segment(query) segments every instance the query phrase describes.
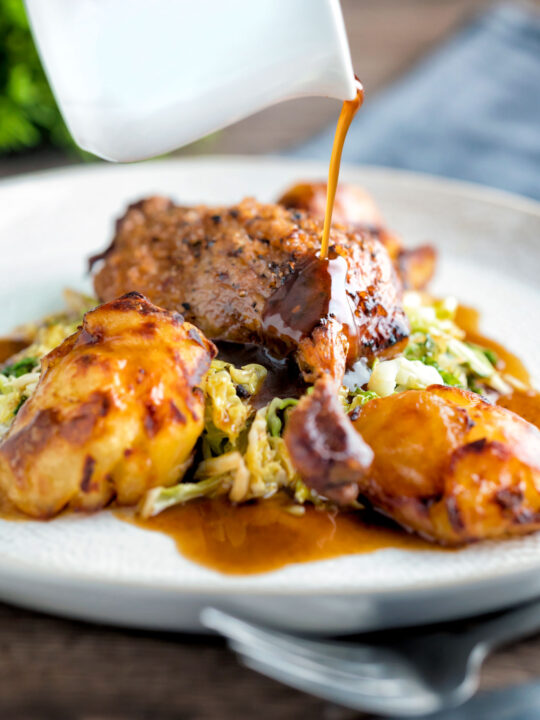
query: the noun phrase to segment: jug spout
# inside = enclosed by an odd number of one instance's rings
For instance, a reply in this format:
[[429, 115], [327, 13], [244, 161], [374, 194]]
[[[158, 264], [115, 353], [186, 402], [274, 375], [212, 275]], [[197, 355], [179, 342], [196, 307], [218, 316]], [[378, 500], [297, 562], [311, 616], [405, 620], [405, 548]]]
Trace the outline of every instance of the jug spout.
[[200, 0], [195, 3], [191, 0], [117, 0], [25, 0], [35, 40], [61, 111], [76, 142], [84, 149], [110, 161], [136, 161], [169, 152], [277, 102], [301, 96], [322, 95], [344, 100], [355, 96], [354, 75], [339, 0]]

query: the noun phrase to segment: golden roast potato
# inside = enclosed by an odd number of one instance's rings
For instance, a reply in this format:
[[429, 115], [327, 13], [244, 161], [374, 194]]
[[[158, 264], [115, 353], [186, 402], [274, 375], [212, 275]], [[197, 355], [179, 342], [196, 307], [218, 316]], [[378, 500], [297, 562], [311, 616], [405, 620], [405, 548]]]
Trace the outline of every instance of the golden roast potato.
[[540, 430], [509, 410], [489, 404], [477, 394], [457, 388], [435, 385], [423, 390], [410, 390], [370, 401], [361, 409], [353, 424], [374, 453], [374, 459], [370, 469], [358, 481], [359, 491], [369, 502], [402, 525], [431, 539], [450, 545], [508, 535], [522, 535], [540, 528]]
[[115, 498], [119, 504], [135, 504], [145, 491], [156, 485], [169, 485], [177, 482], [203, 428], [204, 400], [199, 386], [216, 351], [214, 346], [193, 326], [185, 322], [179, 314], [166, 311], [152, 304], [138, 293], [129, 293], [86, 314], [81, 328], [42, 360], [42, 373], [36, 390], [21, 408], [7, 436], [0, 445], [0, 486], [17, 508], [34, 517], [50, 517], [67, 507], [79, 510], [97, 510]]

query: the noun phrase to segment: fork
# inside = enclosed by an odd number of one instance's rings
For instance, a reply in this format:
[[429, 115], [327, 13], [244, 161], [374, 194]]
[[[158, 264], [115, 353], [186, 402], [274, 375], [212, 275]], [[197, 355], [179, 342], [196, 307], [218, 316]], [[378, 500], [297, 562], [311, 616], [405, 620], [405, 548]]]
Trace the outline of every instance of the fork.
[[361, 644], [344, 641], [322, 641], [280, 632], [256, 625], [214, 608], [205, 608], [201, 613], [202, 624], [224, 636], [246, 666], [286, 685], [351, 708], [386, 716], [420, 716], [460, 705], [471, 697], [478, 687], [481, 666], [488, 653], [496, 647], [532, 634], [540, 629], [540, 600], [496, 615], [468, 622], [457, 629], [416, 629], [405, 634], [397, 629], [395, 642], [373, 640]]

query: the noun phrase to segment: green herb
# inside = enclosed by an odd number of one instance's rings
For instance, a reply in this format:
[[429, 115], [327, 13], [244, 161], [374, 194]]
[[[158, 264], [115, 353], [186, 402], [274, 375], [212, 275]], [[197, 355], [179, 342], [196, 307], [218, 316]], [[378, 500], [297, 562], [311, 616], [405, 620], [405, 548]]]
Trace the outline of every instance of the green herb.
[[437, 363], [433, 362], [433, 366], [435, 366], [442, 378], [445, 385], [453, 386], [458, 387], [462, 386], [461, 382], [455, 375], [448, 371], [443, 370]]
[[271, 436], [276, 437], [280, 436], [286, 419], [286, 415], [285, 411], [289, 408], [296, 406], [298, 404], [298, 400], [291, 398], [282, 399], [278, 398], [274, 398], [271, 402], [268, 408], [266, 418], [268, 430]]
[[498, 357], [496, 353], [491, 349], [487, 348], [482, 348], [482, 350], [484, 354], [487, 358], [490, 363], [494, 366], [496, 366], [498, 361]]
[[5, 376], [18, 378], [27, 373], [31, 372], [36, 369], [39, 364], [39, 360], [35, 357], [27, 357], [5, 367], [1, 372]]
[[0, 152], [17, 151], [48, 144], [64, 147], [75, 147], [59, 112], [46, 78], [33, 42], [22, 0], [0, 0]]
[[469, 387], [468, 389], [477, 394], [482, 395], [484, 394], [485, 390], [480, 386], [473, 380], [469, 380]]
[[360, 390], [355, 392], [350, 402], [346, 402], [345, 411], [348, 413], [350, 413], [359, 407], [363, 407], [366, 403], [373, 399], [379, 398], [379, 395], [372, 391], [366, 391]]
[[18, 415], [17, 414], [28, 398], [24, 395], [22, 395], [17, 405], [14, 410], [14, 415]]
[[355, 407], [364, 405], [370, 400], [378, 398], [379, 396], [376, 392], [364, 390], [358, 390], [360, 391], [355, 391], [354, 396], [351, 402], [351, 406], [353, 403]]
[[424, 342], [411, 342], [406, 349], [404, 353], [406, 359], [413, 361], [414, 360], [418, 360], [426, 364], [430, 364], [428, 361], [433, 359], [437, 352], [437, 345], [429, 334], [426, 334]]

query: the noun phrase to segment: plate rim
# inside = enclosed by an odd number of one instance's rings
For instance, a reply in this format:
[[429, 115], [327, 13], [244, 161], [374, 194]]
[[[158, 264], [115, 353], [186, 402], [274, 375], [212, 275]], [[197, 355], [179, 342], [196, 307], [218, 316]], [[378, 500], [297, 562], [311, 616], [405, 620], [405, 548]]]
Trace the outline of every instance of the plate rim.
[[[321, 168], [326, 168], [328, 163], [319, 159], [301, 158], [297, 159], [282, 155], [210, 155], [173, 157], [134, 163], [112, 163], [98, 162], [91, 164], [78, 164], [23, 173], [17, 175], [0, 178], [0, 193], [9, 189], [30, 184], [35, 181], [52, 181], [60, 179], [64, 176], [73, 177], [104, 173], [138, 172], [150, 168], [170, 167], [190, 165], [219, 164], [254, 165], [267, 164]], [[437, 185], [439, 190], [471, 199], [476, 199], [532, 215], [540, 218], [540, 201], [530, 197], [479, 183], [422, 172], [371, 164], [350, 163], [342, 163], [342, 173], [365, 171], [369, 174], [382, 177], [388, 176], [406, 182], [428, 185]]]
[[[75, 583], [79, 586], [99, 586], [111, 589], [120, 587], [125, 590], [158, 591], [190, 596], [201, 595], [233, 596], [239, 593], [256, 596], [299, 596], [319, 597], [324, 596], [342, 597], [362, 596], [383, 597], [418, 594], [425, 594], [464, 589], [471, 590], [502, 581], [513, 582], [522, 577], [526, 577], [540, 566], [540, 559], [533, 559], [525, 565], [512, 569], [494, 569], [474, 578], [467, 577], [433, 581], [421, 580], [397, 585], [379, 586], [373, 588], [333, 586], [329, 587], [295, 586], [294, 581], [289, 579], [278, 586], [246, 586], [255, 579], [277, 573], [281, 568], [260, 573], [238, 574], [222, 573], [184, 558], [189, 562], [210, 571], [219, 579], [226, 578], [227, 585], [219, 585], [207, 580], [200, 580], [181, 586], [161, 579], [147, 580], [114, 577], [98, 572], [88, 576], [78, 570], [47, 569], [36, 563], [3, 557], [0, 551], [0, 577], [7, 572], [11, 578], [26, 579], [52, 584]], [[437, 547], [432, 550], [409, 550], [397, 548], [382, 548], [368, 554], [398, 551], [404, 554], [440, 553], [441, 549]], [[286, 567], [306, 565], [336, 560], [343, 556], [338, 557], [290, 564]], [[345, 557], [361, 557], [369, 553], [353, 553]], [[99, 513], [113, 514], [111, 510], [103, 510]], [[511, 542], [511, 537], [501, 542]], [[154, 531], [137, 528], [145, 532]], [[467, 545], [463, 549], [475, 546]]]

